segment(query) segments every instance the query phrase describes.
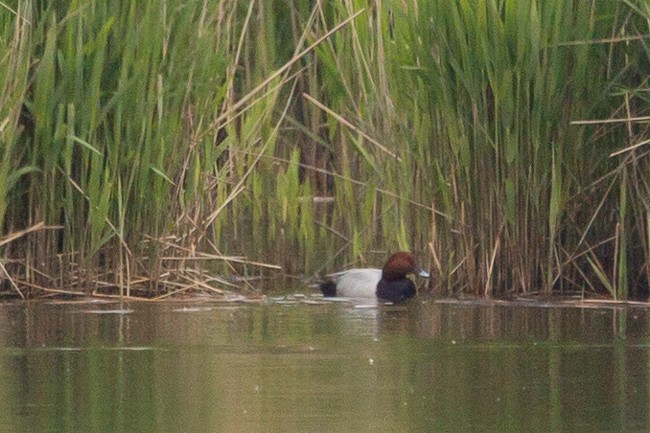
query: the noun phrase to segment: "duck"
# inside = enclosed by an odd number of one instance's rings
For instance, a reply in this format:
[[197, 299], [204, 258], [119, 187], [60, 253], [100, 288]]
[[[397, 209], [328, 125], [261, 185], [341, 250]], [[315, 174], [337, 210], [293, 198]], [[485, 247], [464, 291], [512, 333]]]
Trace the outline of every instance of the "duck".
[[339, 296], [353, 298], [376, 298], [383, 301], [399, 303], [416, 295], [416, 287], [412, 280], [407, 278], [407, 274], [414, 274], [423, 278], [429, 278], [429, 274], [420, 267], [414, 254], [406, 251], [398, 251], [390, 256], [382, 269], [370, 268], [360, 268], [350, 269], [326, 275], [326, 280], [319, 285], [324, 297], [332, 297]]

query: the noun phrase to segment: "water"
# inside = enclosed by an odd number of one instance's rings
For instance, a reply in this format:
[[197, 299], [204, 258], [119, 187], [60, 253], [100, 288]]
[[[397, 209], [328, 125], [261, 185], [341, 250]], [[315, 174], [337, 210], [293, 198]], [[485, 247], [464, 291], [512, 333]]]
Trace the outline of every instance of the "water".
[[648, 310], [641, 308], [583, 308], [541, 304], [531, 305], [426, 300], [401, 307], [367, 307], [348, 303], [308, 304], [297, 300], [263, 304], [167, 303], [16, 303], [0, 304], [0, 432], [542, 432], [617, 432], [650, 431], [650, 349]]

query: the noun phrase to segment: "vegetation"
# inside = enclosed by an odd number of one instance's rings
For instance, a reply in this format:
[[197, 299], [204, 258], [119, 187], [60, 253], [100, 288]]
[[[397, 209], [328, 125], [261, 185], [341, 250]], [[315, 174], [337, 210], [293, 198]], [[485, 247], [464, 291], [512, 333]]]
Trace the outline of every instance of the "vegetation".
[[[63, 291], [162, 296], [194, 288], [221, 293], [236, 281], [223, 275], [315, 274], [354, 262], [381, 263], [387, 251], [412, 248], [435, 273], [434, 288], [445, 293], [500, 294], [584, 289], [623, 298], [647, 292], [650, 239], [650, 199], [648, 85], [650, 8], [644, 0], [554, 0], [308, 1], [169, 0], [45, 2], [26, 0], [0, 3], [0, 272], [4, 289], [25, 296]], [[256, 291], [245, 279], [235, 287]]]

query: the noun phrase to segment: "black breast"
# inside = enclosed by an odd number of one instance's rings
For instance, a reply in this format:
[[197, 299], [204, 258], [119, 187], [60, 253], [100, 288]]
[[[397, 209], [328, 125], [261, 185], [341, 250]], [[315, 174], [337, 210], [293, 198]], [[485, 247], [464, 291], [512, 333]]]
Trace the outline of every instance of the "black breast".
[[388, 282], [382, 278], [378, 284], [376, 293], [378, 298], [396, 303], [415, 296], [416, 290], [414, 283], [410, 279], [406, 278], [399, 279], [394, 281]]

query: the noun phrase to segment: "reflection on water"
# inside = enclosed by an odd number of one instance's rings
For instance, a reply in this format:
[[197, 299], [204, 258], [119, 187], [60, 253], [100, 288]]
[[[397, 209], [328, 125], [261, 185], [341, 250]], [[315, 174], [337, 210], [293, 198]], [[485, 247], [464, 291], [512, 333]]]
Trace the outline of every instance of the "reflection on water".
[[371, 307], [349, 303], [276, 302], [258, 305], [189, 303], [143, 304], [58, 303], [0, 304], [0, 431], [15, 432], [50, 431], [227, 432], [396, 432], [649, 431], [650, 367], [647, 309], [637, 308], [586, 308], [424, 300], [397, 307]]

